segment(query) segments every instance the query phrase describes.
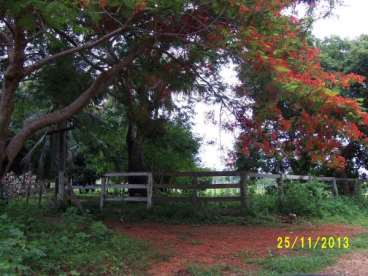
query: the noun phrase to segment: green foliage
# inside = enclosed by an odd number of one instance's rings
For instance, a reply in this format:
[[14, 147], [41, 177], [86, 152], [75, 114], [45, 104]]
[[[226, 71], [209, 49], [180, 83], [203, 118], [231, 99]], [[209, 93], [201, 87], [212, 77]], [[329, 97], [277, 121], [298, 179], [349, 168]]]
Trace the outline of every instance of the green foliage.
[[[112, 98], [108, 98], [104, 103], [100, 103], [102, 108], [90, 108], [87, 113], [80, 114], [79, 117], [81, 127], [73, 132], [73, 136], [78, 146], [76, 150], [81, 158], [81, 167], [88, 171], [93, 171], [99, 175], [111, 171], [118, 171], [126, 168], [127, 160], [127, 149], [125, 139], [127, 128], [127, 123], [124, 114], [124, 107], [115, 103]], [[81, 170], [75, 162], [75, 168], [76, 172]]]
[[63, 214], [25, 209], [23, 205], [19, 204], [7, 207], [4, 213], [0, 217], [0, 275], [24, 274], [45, 275], [58, 275], [63, 272], [72, 275], [126, 274], [131, 269], [138, 271], [143, 270], [153, 256], [144, 243], [132, 240], [120, 234], [115, 234], [106, 227], [102, 222], [94, 221], [92, 217], [79, 214], [78, 210], [70, 208]]
[[14, 223], [5, 213], [0, 216], [0, 275], [7, 275], [28, 273], [32, 271], [31, 267], [27, 264], [39, 261], [46, 256], [43, 247], [39, 245], [37, 241], [28, 241], [25, 232], [25, 225]]
[[198, 154], [199, 146], [199, 139], [194, 136], [189, 126], [187, 126], [173, 122], [167, 122], [164, 127], [163, 135], [147, 137], [148, 138], [144, 146], [145, 156], [146, 161], [152, 171], [169, 171], [188, 170], [192, 170], [196, 168], [196, 155]]
[[279, 201], [276, 189], [272, 192], [258, 193], [254, 191], [250, 193], [249, 206], [247, 214], [253, 217], [264, 217], [271, 216], [275, 214], [280, 214], [287, 215], [291, 213], [295, 213], [299, 217], [319, 218], [323, 221], [329, 220], [333, 222], [343, 222], [350, 223], [355, 222], [361, 224], [366, 224], [368, 222], [362, 218], [368, 213], [368, 203], [366, 197], [346, 197], [344, 196], [334, 197], [330, 191], [330, 187], [323, 183], [314, 181], [311, 181], [306, 183], [294, 182], [287, 183], [284, 188], [284, 194], [280, 203]]
[[334, 254], [330, 254], [320, 251], [315, 251], [312, 253], [306, 252], [302, 255], [290, 256], [278, 256], [267, 258], [258, 262], [267, 271], [275, 273], [279, 273], [282, 275], [294, 273], [304, 273], [318, 271], [323, 268], [333, 263], [335, 259]]
[[109, 204], [111, 209], [103, 213], [104, 218], [122, 219], [126, 222], [132, 222], [132, 223], [148, 221], [149, 222], [154, 222], [178, 224], [184, 223], [189, 224], [247, 224], [251, 222], [241, 214], [239, 206], [237, 203], [231, 204], [227, 203], [215, 205], [216, 204], [204, 204], [200, 206], [194, 206], [190, 203], [184, 203], [177, 202], [173, 203], [155, 203], [153, 208], [147, 212], [146, 206], [142, 205], [137, 205], [127, 204], [116, 206]]
[[330, 193], [327, 193], [326, 189], [325, 184], [318, 182], [313, 181], [306, 183], [292, 182], [285, 185], [283, 199], [280, 208], [281, 213], [287, 214], [292, 213], [303, 216], [322, 216], [321, 208], [324, 201], [330, 197]]
[[333, 36], [333, 37], [317, 42], [321, 50], [321, 65], [327, 70], [331, 71], [346, 72], [347, 70], [345, 65], [347, 57], [349, 54], [349, 50], [351, 49], [351, 45], [350, 41], [343, 39], [339, 37]]

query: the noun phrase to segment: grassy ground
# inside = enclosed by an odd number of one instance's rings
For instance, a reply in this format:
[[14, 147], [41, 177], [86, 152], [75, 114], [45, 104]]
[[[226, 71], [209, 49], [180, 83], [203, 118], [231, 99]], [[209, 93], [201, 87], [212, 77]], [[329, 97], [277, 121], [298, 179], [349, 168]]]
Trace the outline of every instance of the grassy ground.
[[[276, 206], [268, 205], [273, 201], [268, 201], [263, 198], [255, 198], [253, 203], [254, 209], [249, 211], [241, 210], [237, 204], [220, 204], [204, 205], [195, 208], [189, 204], [156, 205], [154, 209], [147, 212], [144, 206], [127, 204], [117, 208], [112, 205], [110, 210], [116, 210], [105, 214], [104, 217], [115, 216], [127, 222], [139, 222], [144, 221], [151, 222], [197, 224], [211, 224], [215, 223], [224, 224], [259, 224], [266, 225], [270, 227], [276, 227], [280, 224], [279, 217], [283, 214], [275, 211]], [[297, 249], [292, 251], [288, 256], [281, 256], [271, 255], [263, 259], [254, 259], [244, 258], [244, 262], [248, 263], [250, 262], [261, 269], [255, 273], [243, 272], [235, 267], [218, 265], [210, 267], [206, 267], [196, 264], [191, 265], [187, 267], [186, 271], [192, 275], [222, 275], [225, 273], [230, 273], [238, 275], [294, 275], [300, 273], [307, 273], [316, 272], [336, 262], [339, 257], [343, 255], [358, 249], [368, 250], [368, 234], [363, 234], [352, 238], [352, 246], [350, 249], [318, 250]], [[327, 199], [317, 208], [321, 208], [318, 212], [314, 210], [306, 210], [312, 214], [298, 216], [298, 223], [302, 224], [324, 224], [328, 223], [337, 224], [344, 224], [368, 227], [368, 215], [365, 199], [354, 199], [342, 197], [338, 199]]]
[[368, 250], [368, 234], [366, 233], [353, 237], [352, 246], [349, 250], [320, 250], [311, 250], [303, 249], [295, 250], [288, 255], [284, 256], [271, 256], [261, 259], [249, 259], [249, 256], [244, 256], [244, 262], [248, 264], [255, 264], [260, 268], [254, 272], [249, 272], [242, 271], [235, 267], [223, 265], [218, 265], [209, 267], [196, 264], [189, 265], [185, 270], [191, 274], [189, 275], [200, 276], [222, 275], [229, 273], [233, 275], [266, 276], [298, 275], [304, 275], [304, 273], [312, 273], [320, 271], [324, 268], [335, 263], [339, 257], [355, 250]]
[[[270, 254], [268, 257], [260, 259], [252, 259], [248, 256], [244, 256], [244, 263], [257, 265], [260, 269], [255, 272], [243, 272], [234, 267], [224, 266], [217, 266], [207, 267], [194, 264], [187, 267], [187, 271], [196, 276], [215, 275], [222, 275], [227, 272], [237, 275], [296, 275], [321, 271], [322, 269], [335, 263], [339, 257], [357, 250], [361, 250], [368, 251], [368, 232], [352, 237], [350, 249], [315, 250], [307, 249], [300, 249], [292, 250], [287, 256], [281, 256]], [[342, 198], [332, 200], [328, 199], [321, 205], [320, 215], [304, 216], [299, 217], [298, 221], [301, 225], [306, 224], [327, 224], [325, 223], [352, 225], [359, 226], [368, 227], [368, 217], [366, 199]], [[277, 216], [271, 219], [273, 213], [264, 212], [262, 217], [257, 217], [254, 212], [249, 212], [245, 218], [249, 217], [258, 222], [272, 226], [277, 226]], [[263, 204], [255, 201], [254, 205]], [[271, 220], [272, 224], [268, 224]]]
[[[0, 208], [0, 275], [12, 275], [16, 274], [35, 275], [108, 275], [144, 274], [146, 269], [150, 264], [162, 258], [143, 242], [134, 240], [122, 235], [110, 232], [101, 221], [111, 219], [127, 222], [150, 222], [194, 224], [259, 224], [271, 226], [278, 226], [280, 216], [292, 212], [298, 214], [298, 223], [311, 223], [315, 224], [334, 223], [368, 226], [368, 205], [366, 199], [359, 198], [351, 199], [341, 197], [337, 199], [321, 194], [314, 190], [307, 196], [310, 191], [302, 191], [298, 188], [290, 191], [280, 207], [274, 195], [264, 195], [250, 194], [249, 210], [241, 210], [238, 203], [214, 204], [205, 204], [195, 207], [190, 204], [156, 204], [152, 210], [147, 210], [144, 204], [108, 204], [102, 214], [98, 209], [97, 202], [93, 195], [84, 194], [84, 206], [88, 214], [80, 215], [72, 208], [63, 213], [48, 210], [31, 205], [26, 208], [23, 201]], [[341, 254], [358, 249], [368, 249], [368, 234], [354, 237], [352, 249], [347, 251], [337, 250], [295, 250], [287, 257], [269, 255], [266, 259], [251, 259], [252, 263], [260, 267], [260, 272], [256, 275], [286, 275], [290, 273], [304, 273], [316, 271], [334, 262]], [[194, 264], [187, 267], [187, 271], [192, 275], [222, 275], [224, 271], [240, 274], [245, 273], [229, 266], [202, 267]], [[249, 262], [249, 258], [245, 258], [244, 262]]]
[[148, 247], [144, 242], [134, 240], [119, 234], [115, 234], [108, 230], [104, 224], [87, 215], [80, 216], [76, 209], [70, 208], [65, 213], [53, 212], [30, 205], [27, 209], [22, 201], [0, 209], [0, 275], [125, 275], [133, 272], [137, 275], [143, 274], [147, 266], [159, 256]]

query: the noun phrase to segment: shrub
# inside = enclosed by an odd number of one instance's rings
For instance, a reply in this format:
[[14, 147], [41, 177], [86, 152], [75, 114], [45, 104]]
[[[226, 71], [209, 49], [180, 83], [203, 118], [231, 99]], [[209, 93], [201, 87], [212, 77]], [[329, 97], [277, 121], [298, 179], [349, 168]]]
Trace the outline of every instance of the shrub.
[[102, 222], [98, 221], [96, 222], [94, 222], [90, 225], [89, 230], [91, 234], [91, 235], [95, 240], [100, 241], [110, 239], [112, 233], [111, 232]]
[[29, 242], [27, 239], [23, 229], [26, 227], [23, 225], [17, 224], [11, 221], [6, 214], [0, 215], [0, 274], [4, 275], [25, 274], [31, 272], [31, 267], [26, 264], [37, 260], [45, 256], [43, 249], [35, 242]]
[[307, 183], [291, 182], [285, 185], [283, 198], [282, 203], [280, 206], [280, 212], [285, 214], [294, 213], [298, 215], [305, 216], [315, 216], [322, 217], [322, 208], [323, 204], [327, 199], [331, 198], [331, 193], [326, 190], [326, 184], [319, 182], [315, 181], [311, 181]]

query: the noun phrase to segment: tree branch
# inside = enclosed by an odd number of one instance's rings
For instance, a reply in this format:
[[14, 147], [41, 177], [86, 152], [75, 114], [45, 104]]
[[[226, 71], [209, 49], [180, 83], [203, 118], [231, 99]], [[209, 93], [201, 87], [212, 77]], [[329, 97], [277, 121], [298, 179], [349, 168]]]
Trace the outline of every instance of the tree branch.
[[79, 52], [83, 50], [89, 49], [117, 35], [125, 30], [130, 22], [132, 18], [132, 17], [127, 20], [123, 26], [103, 36], [96, 40], [88, 42], [83, 45], [76, 47], [70, 48], [53, 55], [46, 57], [43, 59], [32, 65], [25, 68], [24, 71], [24, 76], [28, 76], [29, 75], [33, 72], [39, 69], [44, 65], [53, 61], [59, 58]]
[[133, 52], [124, 59], [99, 75], [89, 88], [84, 91], [79, 97], [70, 104], [62, 109], [45, 115], [37, 119], [27, 122], [19, 133], [12, 138], [6, 149], [6, 155], [9, 162], [6, 168], [10, 168], [16, 156], [19, 152], [28, 138], [37, 131], [49, 125], [64, 121], [68, 119], [88, 105], [91, 99], [100, 93], [110, 85], [115, 75], [122, 71], [141, 53], [144, 48], [141, 47]]

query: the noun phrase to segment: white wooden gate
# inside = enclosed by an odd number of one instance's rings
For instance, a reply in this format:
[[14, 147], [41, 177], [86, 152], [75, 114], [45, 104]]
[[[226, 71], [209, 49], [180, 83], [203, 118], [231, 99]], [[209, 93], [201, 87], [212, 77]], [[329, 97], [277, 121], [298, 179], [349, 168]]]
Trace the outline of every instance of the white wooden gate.
[[[102, 183], [100, 199], [100, 209], [102, 210], [104, 206], [105, 202], [115, 202], [119, 201], [132, 202], [146, 202], [148, 209], [152, 207], [152, 192], [153, 180], [152, 173], [148, 172], [123, 172], [119, 173], [109, 173], [105, 174], [102, 178]], [[147, 190], [146, 197], [133, 197], [129, 196], [123, 197], [108, 197], [108, 189], [140, 189]], [[111, 177], [126, 177], [128, 176], [144, 176], [148, 179], [146, 184], [123, 183], [119, 184], [109, 184]]]

